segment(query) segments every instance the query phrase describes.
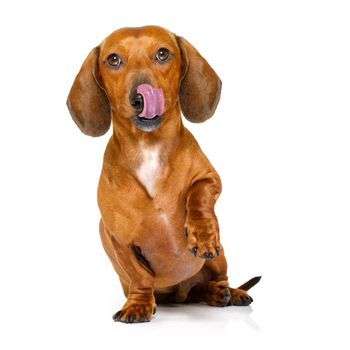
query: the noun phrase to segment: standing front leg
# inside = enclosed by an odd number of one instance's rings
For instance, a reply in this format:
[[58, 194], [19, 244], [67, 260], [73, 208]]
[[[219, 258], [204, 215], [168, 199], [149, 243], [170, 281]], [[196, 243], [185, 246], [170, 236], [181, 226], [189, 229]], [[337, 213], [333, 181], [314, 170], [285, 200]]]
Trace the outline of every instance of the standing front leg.
[[121, 280], [124, 292], [127, 296], [127, 300], [122, 309], [113, 316], [113, 320], [127, 323], [146, 322], [151, 320], [152, 316], [155, 312], [156, 308], [154, 293], [154, 272], [142, 253], [141, 248], [131, 243], [126, 245], [119, 243], [115, 237], [106, 229], [101, 220], [100, 227], [100, 232], [102, 241], [104, 248]]
[[205, 259], [212, 259], [220, 254], [221, 245], [219, 239], [219, 225], [214, 210], [215, 203], [221, 192], [221, 183], [220, 179], [216, 173], [212, 173], [208, 176], [195, 182], [190, 188], [187, 195], [187, 200], [186, 204], [187, 214], [185, 225], [185, 229], [188, 239], [188, 248], [193, 254]]

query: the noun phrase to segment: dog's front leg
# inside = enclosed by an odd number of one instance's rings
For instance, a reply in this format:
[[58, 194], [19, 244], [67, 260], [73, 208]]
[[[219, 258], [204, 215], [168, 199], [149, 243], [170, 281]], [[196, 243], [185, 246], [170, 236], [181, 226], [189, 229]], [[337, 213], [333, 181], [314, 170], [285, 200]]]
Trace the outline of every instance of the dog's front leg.
[[211, 259], [220, 254], [221, 245], [219, 239], [219, 225], [214, 210], [215, 203], [221, 191], [221, 181], [217, 174], [213, 173], [200, 180], [198, 180], [189, 188], [186, 205], [187, 213], [185, 226], [185, 230], [188, 237], [188, 248], [196, 257], [197, 253], [200, 258]]
[[123, 287], [123, 288], [127, 295], [127, 300], [121, 310], [116, 313], [113, 317], [114, 320], [126, 323], [146, 322], [151, 320], [152, 316], [155, 312], [156, 308], [154, 293], [154, 273], [149, 264], [143, 255], [140, 247], [133, 244], [121, 245], [112, 237], [112, 242], [114, 250], [113, 259], [112, 258], [113, 265], [117, 264], [116, 269], [118, 271]]

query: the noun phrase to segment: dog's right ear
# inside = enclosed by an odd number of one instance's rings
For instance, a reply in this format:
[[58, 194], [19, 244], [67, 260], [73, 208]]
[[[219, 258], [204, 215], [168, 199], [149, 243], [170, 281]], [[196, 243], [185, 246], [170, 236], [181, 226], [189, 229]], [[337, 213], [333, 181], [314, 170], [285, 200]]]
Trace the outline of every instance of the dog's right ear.
[[101, 136], [107, 132], [111, 123], [111, 111], [109, 101], [105, 91], [101, 85], [98, 65], [99, 51], [99, 47], [95, 47], [89, 54], [85, 60], [79, 72], [74, 81], [67, 99], [67, 105], [73, 120], [84, 134], [91, 136]]

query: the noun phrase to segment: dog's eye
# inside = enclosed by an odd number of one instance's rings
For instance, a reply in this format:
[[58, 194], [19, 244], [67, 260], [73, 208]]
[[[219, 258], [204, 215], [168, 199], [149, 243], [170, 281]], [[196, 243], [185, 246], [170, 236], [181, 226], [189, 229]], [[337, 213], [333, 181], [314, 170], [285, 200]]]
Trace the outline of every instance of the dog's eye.
[[119, 68], [122, 63], [122, 61], [121, 57], [114, 53], [111, 53], [107, 58], [107, 62], [111, 67], [115, 68]]
[[163, 63], [167, 61], [170, 57], [170, 53], [168, 49], [166, 48], [159, 48], [157, 52], [155, 58], [156, 56], [156, 60], [160, 63]]

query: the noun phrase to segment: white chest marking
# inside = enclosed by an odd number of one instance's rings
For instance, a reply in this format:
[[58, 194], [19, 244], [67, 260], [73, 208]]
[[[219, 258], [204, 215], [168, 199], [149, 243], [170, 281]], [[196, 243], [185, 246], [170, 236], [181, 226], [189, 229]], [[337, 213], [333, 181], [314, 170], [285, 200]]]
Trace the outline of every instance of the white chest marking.
[[152, 197], [154, 196], [155, 184], [158, 177], [160, 173], [159, 150], [158, 148], [151, 148], [147, 149], [142, 149], [142, 159], [141, 163], [136, 172], [139, 180], [144, 186]]
[[170, 226], [169, 217], [163, 212], [162, 211], [159, 215], [160, 219], [163, 221], [164, 225], [168, 228]]

